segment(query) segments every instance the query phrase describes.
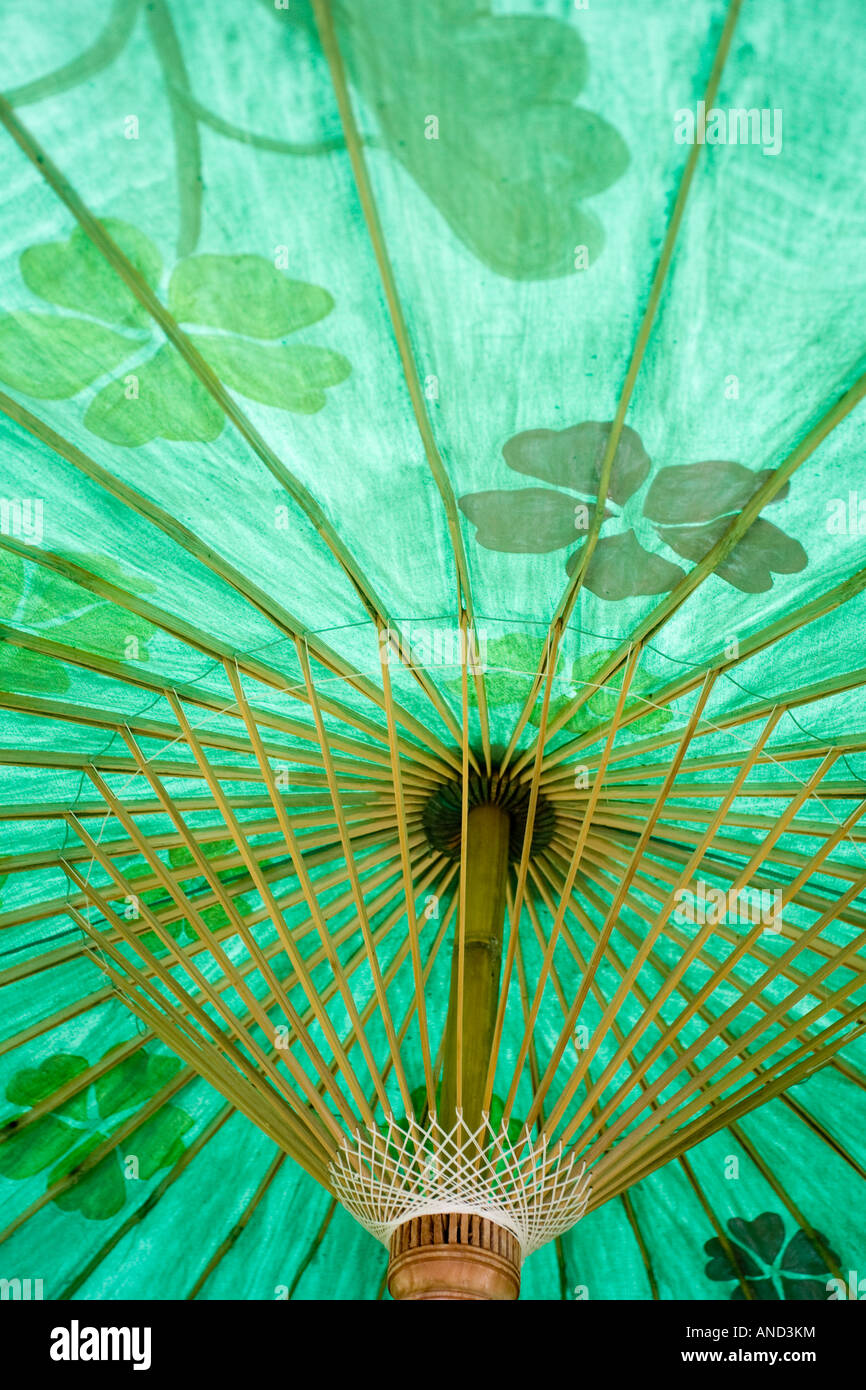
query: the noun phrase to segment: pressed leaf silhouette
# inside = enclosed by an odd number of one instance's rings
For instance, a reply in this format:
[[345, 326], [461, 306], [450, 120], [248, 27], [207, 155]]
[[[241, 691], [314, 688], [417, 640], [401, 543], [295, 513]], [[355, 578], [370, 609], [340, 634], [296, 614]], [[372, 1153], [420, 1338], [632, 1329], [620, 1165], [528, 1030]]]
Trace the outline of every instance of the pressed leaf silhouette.
[[[223, 410], [189, 364], [175, 348], [157, 338], [150, 317], [81, 229], [76, 229], [66, 241], [28, 247], [19, 258], [22, 277], [33, 293], [64, 312], [19, 311], [0, 317], [0, 379], [18, 391], [42, 399], [66, 399], [112, 375], [98, 390], [86, 409], [84, 423], [93, 433], [114, 444], [135, 448], [156, 439], [212, 442], [226, 424]], [[345, 380], [352, 368], [342, 355], [324, 346], [281, 341], [329, 314], [334, 300], [319, 286], [289, 279], [261, 256], [204, 254], [186, 257], [173, 268], [167, 291], [168, 310], [185, 328], [205, 361], [229, 388], [263, 404], [298, 413], [313, 413], [325, 407], [325, 390]], [[159, 288], [162, 266], [160, 254], [145, 235], [127, 223], [107, 219], [101, 224], [153, 289]]]
[[[669, 552], [697, 564], [711, 549], [770, 475], [768, 471], [754, 472], [732, 461], [708, 461], [660, 468], [650, 480], [651, 462], [636, 431], [625, 425], [612, 460], [600, 534], [582, 577], [587, 590], [608, 601], [669, 592], [685, 576], [685, 569], [653, 544], [660, 540]], [[569, 577], [583, 561], [581, 546], [595, 516], [611, 423], [590, 421], [559, 430], [527, 430], [508, 439], [502, 450], [506, 465], [514, 472], [534, 477], [549, 485], [542, 488], [494, 489], [463, 495], [459, 507], [475, 528], [479, 545], [505, 553], [542, 553], [574, 546], [565, 560]], [[745, 593], [759, 593], [772, 588], [774, 574], [801, 572], [809, 560], [801, 544], [763, 517], [758, 517], [714, 569], [714, 574]], [[787, 493], [787, 484], [772, 500], [781, 501]], [[630, 499], [641, 500], [639, 519]]]
[[[6, 1099], [23, 1108], [11, 1123], [11, 1133], [0, 1148], [0, 1176], [21, 1181], [44, 1173], [47, 1188], [67, 1176], [176, 1075], [182, 1064], [177, 1058], [140, 1049], [122, 1059], [80, 1091], [28, 1125], [16, 1130], [13, 1125], [33, 1107], [47, 1100], [89, 1068], [87, 1057], [68, 1053], [53, 1054], [37, 1066], [17, 1071], [6, 1088]], [[127, 1184], [121, 1159], [132, 1154], [137, 1160], [139, 1178], [146, 1180], [176, 1162], [184, 1151], [183, 1135], [194, 1123], [188, 1114], [168, 1102], [123, 1139], [123, 1153], [116, 1147], [52, 1200], [62, 1211], [77, 1212], [91, 1220], [106, 1220], [121, 1210], [127, 1200]], [[108, 1059], [116, 1047], [104, 1054]]]
[[[498, 16], [481, 0], [431, 0], [420, 6], [401, 0], [380, 0], [364, 9], [363, 23], [348, 0], [340, 0], [333, 6], [350, 79], [376, 120], [379, 143], [406, 168], [462, 241], [486, 266], [512, 279], [544, 279], [575, 272], [575, 246], [586, 246], [590, 266], [603, 249], [604, 235], [599, 217], [584, 204], [622, 177], [629, 161], [623, 137], [600, 115], [575, 104], [589, 74], [586, 48], [575, 28], [556, 19], [533, 15]], [[436, 116], [435, 139], [428, 117]]]
[[[147, 642], [157, 631], [151, 624], [40, 565], [28, 563], [14, 553], [0, 550], [0, 620], [64, 645], [89, 649], [122, 660], [130, 637], [138, 640], [139, 660], [147, 657]], [[0, 685], [34, 694], [61, 693], [70, 683], [61, 663], [52, 657], [5, 642], [0, 645]], [[129, 586], [132, 578], [121, 566], [104, 557], [75, 554], [76, 562], [123, 586]], [[136, 575], [134, 581], [140, 594], [152, 590], [154, 586]]]
[[745, 1300], [747, 1295], [742, 1286], [744, 1282], [752, 1299], [763, 1301], [827, 1301], [827, 1283], [831, 1272], [818, 1246], [823, 1247], [830, 1261], [838, 1266], [839, 1257], [830, 1247], [826, 1237], [816, 1230], [811, 1238], [804, 1229], [798, 1229], [786, 1244], [785, 1223], [779, 1213], [765, 1212], [750, 1221], [737, 1216], [728, 1220], [730, 1252], [717, 1236], [703, 1246], [709, 1260], [705, 1271], [708, 1278], [717, 1282], [738, 1281], [730, 1296], [735, 1301]]

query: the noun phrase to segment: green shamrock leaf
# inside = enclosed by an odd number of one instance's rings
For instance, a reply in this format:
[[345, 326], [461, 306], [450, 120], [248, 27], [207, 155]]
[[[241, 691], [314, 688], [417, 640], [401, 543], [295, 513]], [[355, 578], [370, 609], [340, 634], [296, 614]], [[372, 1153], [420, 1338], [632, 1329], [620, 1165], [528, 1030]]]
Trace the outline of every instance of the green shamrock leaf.
[[[643, 507], [644, 515], [653, 521], [676, 525], [703, 522], [741, 511], [752, 496], [772, 475], [772, 470], [752, 471], [734, 462], [710, 461], [662, 468], [652, 480]], [[789, 488], [787, 482], [772, 501], [779, 502], [787, 496]]]
[[[653, 595], [668, 592], [684, 575], [684, 570], [663, 557], [647, 550], [638, 542], [633, 529], [618, 534], [600, 537], [586, 569], [585, 582], [588, 588], [600, 598], [613, 601], [639, 595]], [[566, 571], [571, 576], [580, 560], [580, 551], [571, 554], [566, 563]]]
[[[589, 421], [563, 430], [529, 430], [512, 437], [503, 447], [503, 457], [511, 470], [533, 476], [547, 483], [568, 488], [584, 496], [598, 497], [603, 461], [612, 423]], [[621, 507], [639, 489], [649, 475], [651, 464], [638, 433], [624, 425], [612, 463], [607, 499]]]
[[104, 386], [88, 407], [84, 419], [87, 428], [109, 442], [130, 447], [139, 446], [159, 437], [169, 440], [212, 442], [221, 434], [225, 418], [220, 407], [184, 359], [170, 345], [164, 345], [137, 372], [137, 395], [129, 397], [128, 388], [122, 381], [114, 381]]
[[[168, 296], [168, 308], [178, 323], [202, 325], [259, 339], [278, 339], [318, 321], [331, 312], [335, 304], [330, 294], [318, 286], [288, 279], [270, 263], [255, 255], [226, 256], [203, 254], [181, 261], [172, 273]], [[226, 284], [231, 284], [231, 298], [225, 295]]]
[[[758, 518], [725, 558], [715, 567], [714, 573], [742, 592], [758, 594], [772, 589], [774, 573], [794, 573], [802, 571], [808, 563], [808, 557], [802, 545], [765, 518]], [[728, 516], [703, 525], [690, 527], [657, 527], [659, 536], [680, 555], [697, 563], [708, 553], [724, 533], [731, 520]]]
[[[29, 395], [47, 399], [70, 398], [92, 385], [98, 388], [85, 413], [84, 423], [93, 433], [114, 444], [135, 448], [159, 437], [175, 441], [213, 442], [225, 426], [225, 413], [183, 356], [158, 336], [153, 320], [80, 228], [67, 241], [37, 245], [21, 253], [21, 276], [35, 295], [70, 314], [24, 310], [0, 317], [0, 380]], [[230, 389], [266, 405], [299, 413], [315, 413], [326, 405], [326, 390], [344, 381], [352, 369], [344, 357], [326, 347], [280, 341], [328, 316], [334, 299], [321, 287], [288, 278], [261, 256], [203, 254], [182, 259], [172, 270], [166, 295], [169, 311], [186, 329], [205, 361]], [[109, 220], [102, 224], [154, 291], [159, 291], [163, 266], [158, 251], [142, 233], [125, 223]], [[125, 363], [130, 367], [123, 376], [98, 384]]]
[[[66, 1053], [54, 1054], [36, 1067], [22, 1069], [12, 1079], [6, 1089], [7, 1100], [25, 1108], [4, 1127], [8, 1131], [0, 1148], [0, 1175], [17, 1181], [46, 1173], [46, 1187], [76, 1172], [91, 1153], [111, 1140], [111, 1135], [176, 1075], [182, 1063], [176, 1057], [140, 1050], [123, 1059], [85, 1088], [27, 1126], [16, 1129], [16, 1122], [28, 1109], [47, 1100], [89, 1067], [86, 1057]], [[62, 1211], [76, 1211], [89, 1219], [104, 1220], [117, 1213], [126, 1202], [127, 1188], [120, 1158], [133, 1154], [138, 1162], [138, 1176], [144, 1180], [176, 1162], [184, 1150], [183, 1136], [194, 1122], [176, 1106], [167, 1103], [127, 1135], [122, 1150], [116, 1145], [102, 1159], [53, 1200]], [[104, 1055], [109, 1058], [116, 1046]]]
[[225, 338], [200, 335], [197, 341], [200, 351], [217, 374], [229, 387], [254, 400], [297, 413], [311, 414], [321, 410], [326, 403], [325, 388], [337, 385], [348, 377], [351, 365], [341, 355], [324, 347], [287, 345], [267, 346], [238, 338]]
[[[156, 631], [150, 623], [41, 566], [24, 562], [16, 553], [0, 550], [0, 620], [42, 634], [61, 644], [94, 650], [123, 660], [130, 638], [137, 641], [139, 659], [147, 659], [147, 643]], [[25, 693], [54, 694], [63, 692], [70, 683], [61, 663], [37, 652], [31, 652], [8, 643], [0, 646], [0, 686]], [[103, 557], [76, 554], [70, 558], [120, 586], [130, 584], [130, 576], [117, 564]], [[138, 591], [152, 587], [136, 576], [135, 585]]]
[[[45, 301], [110, 323], [133, 328], [147, 328], [150, 316], [82, 228], [76, 227], [66, 242], [43, 243], [29, 247], [20, 255], [21, 276], [32, 292]], [[156, 289], [162, 269], [160, 254], [146, 236], [129, 224], [115, 219], [104, 219], [102, 226], [150, 286]]]
[[605, 238], [599, 220], [584, 204], [619, 179], [628, 165], [628, 151], [619, 133], [599, 115], [574, 104], [589, 75], [586, 51], [575, 27], [543, 16], [496, 16], [482, 0], [431, 0], [420, 8], [398, 0], [381, 0], [365, 9], [362, 21], [348, 0], [338, 0], [336, 16], [349, 76], [380, 126], [378, 141], [403, 165], [466, 246], [492, 270], [514, 279], [545, 279], [575, 272], [575, 246], [586, 246], [590, 265], [601, 252]]
[[[659, 469], [647, 487], [651, 464], [636, 431], [624, 426], [611, 463], [605, 508], [597, 541], [582, 576], [587, 590], [608, 601], [669, 592], [685, 576], [685, 569], [656, 550], [658, 539], [679, 556], [697, 563], [704, 557], [770, 475], [769, 471], [754, 472], [735, 462], [711, 461]], [[506, 464], [512, 471], [533, 476], [553, 487], [485, 491], [461, 496], [459, 506], [475, 528], [479, 545], [507, 553], [542, 553], [574, 545], [566, 560], [566, 572], [572, 577], [581, 563], [581, 548], [596, 513], [603, 463], [612, 424], [592, 421], [560, 430], [529, 430], [512, 437], [502, 448]], [[772, 588], [774, 574], [800, 572], [809, 561], [802, 546], [765, 518], [758, 517], [713, 573], [743, 592], [758, 593]], [[780, 501], [787, 494], [787, 484], [771, 501]]]
[[528, 488], [505, 491], [485, 491], [462, 497], [459, 504], [462, 511], [477, 528], [477, 543], [489, 549], [513, 553], [544, 553], [565, 547], [580, 538], [580, 532], [588, 529], [595, 512], [595, 505], [583, 506], [574, 498], [548, 488]]
[[[494, 707], [524, 701], [541, 662], [547, 639], [524, 633], [511, 633], [487, 642], [484, 651], [484, 679], [488, 702]], [[444, 682], [445, 686], [457, 695], [462, 693], [462, 678]], [[468, 687], [469, 702], [474, 705], [477, 699], [474, 684], [471, 680]], [[561, 671], [563, 663], [561, 655], [557, 659], [557, 670]]]
[[752, 1298], [761, 1301], [826, 1301], [828, 1269], [816, 1246], [816, 1242], [824, 1246], [833, 1262], [838, 1264], [839, 1256], [831, 1250], [826, 1237], [816, 1231], [814, 1241], [800, 1228], [785, 1245], [785, 1223], [778, 1213], [764, 1212], [750, 1222], [736, 1216], [727, 1222], [735, 1259], [731, 1257], [720, 1239], [715, 1237], [704, 1244], [704, 1251], [710, 1258], [705, 1270], [707, 1277], [718, 1282], [737, 1280], [737, 1285], [729, 1295], [733, 1301], [743, 1301], [747, 1296], [739, 1281], [743, 1279]]
[[[625, 673], [624, 666], [616, 671], [602, 684], [598, 684], [598, 677], [609, 657], [609, 652], [596, 650], [581, 657], [573, 663], [571, 670], [571, 694], [557, 696], [550, 704], [549, 723], [572, 704], [575, 696], [585, 694], [588, 688], [592, 691], [585, 703], [562, 726], [566, 732], [581, 734], [604, 725], [614, 714]], [[646, 711], [628, 726], [642, 737], [647, 737], [663, 729], [674, 717], [670, 710], [653, 706], [651, 698], [655, 683], [652, 677], [639, 669], [634, 673], [623, 710], [623, 715]], [[540, 699], [530, 715], [530, 721], [537, 727], [540, 723], [542, 705]]]
[[16, 312], [0, 317], [0, 379], [16, 390], [41, 399], [63, 399], [71, 397], [128, 358], [140, 348], [143, 340], [137, 341], [96, 323], [37, 312]]

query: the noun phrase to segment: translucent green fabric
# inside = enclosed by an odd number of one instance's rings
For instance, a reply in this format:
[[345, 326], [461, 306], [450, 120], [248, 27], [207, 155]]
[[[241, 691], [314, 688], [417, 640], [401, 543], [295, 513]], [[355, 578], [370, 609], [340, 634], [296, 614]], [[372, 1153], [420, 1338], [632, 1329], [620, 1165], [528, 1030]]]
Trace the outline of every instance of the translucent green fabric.
[[[171, 0], [56, 5], [8, 0], [0, 24], [4, 104], [0, 355], [0, 1125], [0, 1277], [43, 1277], [47, 1298], [374, 1298], [382, 1292], [386, 1253], [271, 1141], [144, 1030], [113, 993], [69, 908], [66, 856], [79, 845], [67, 814], [96, 802], [89, 766], [122, 798], [150, 795], [127, 771], [126, 721], [176, 798], [203, 794], [166, 690], [206, 709], [227, 796], [250, 797], [257, 763], [241, 746], [224, 660], [243, 657], [246, 697], [278, 727], [297, 779], [308, 743], [278, 721], [313, 727], [293, 630], [379, 691], [378, 617], [426, 642], [433, 701], [410, 670], [390, 664], [395, 700], [453, 755], [463, 689], [452, 646], [466, 592], [484, 652], [488, 732], [474, 687], [467, 696], [473, 750], [508, 746], [596, 512], [599, 462], [625, 388], [632, 389], [597, 540], [550, 675], [551, 753], [570, 748], [564, 765], [599, 756], [623, 671], [574, 708], [610, 657], [643, 639], [634, 694], [644, 714], [617, 735], [618, 767], [636, 782], [667, 766], [709, 669], [721, 669], [705, 708], [698, 767], [670, 816], [670, 840], [703, 826], [776, 705], [767, 753], [721, 830], [720, 862], [737, 870], [833, 747], [832, 794], [812, 799], [764, 866], [768, 885], [783, 888], [864, 797], [866, 642], [863, 365], [863, 100], [857, 0], [742, 4], [715, 99], [718, 109], [774, 112], [780, 143], [707, 143], [693, 171], [675, 123], [703, 99], [730, 12], [711, 0], [579, 7], [564, 0], [392, 0], [190, 5]], [[858, 1033], [823, 1069], [619, 1194], [525, 1264], [523, 1298], [824, 1298], [833, 1270], [855, 1268], [864, 1237], [864, 1039]], [[866, 868], [857, 828], [814, 871], [789, 914], [804, 931]], [[626, 907], [586, 1017], [596, 1023], [644, 938], [657, 884], [650, 873]], [[358, 726], [325, 709], [325, 728], [375, 750], [383, 716], [358, 685], [318, 666], [315, 676]], [[702, 560], [772, 473], [791, 470], [736, 548], [704, 574]], [[665, 935], [638, 980], [651, 1001], [681, 958], [683, 942]], [[863, 957], [864, 902], [858, 894], [822, 937]], [[625, 861], [614, 854], [584, 885], [586, 910], [596, 923]], [[448, 1006], [449, 948], [430, 971], [430, 1031], [439, 1038]], [[548, 989], [534, 1037], [543, 1059], [556, 1048], [562, 1012]], [[187, 824], [218, 845], [218, 811], [191, 806]], [[135, 822], [155, 842], [172, 828], [157, 806]], [[543, 716], [531, 701], [517, 756], [532, 751]], [[638, 1028], [646, 1003], [631, 993], [617, 1016], [622, 1029]], [[407, 966], [395, 975], [394, 998], [408, 1010], [415, 988]], [[117, 1135], [106, 1156], [74, 1182], [77, 1160]], [[414, 1029], [403, 1049], [415, 1085], [424, 1060]], [[537, 976], [544, 953], [527, 927], [525, 970]], [[569, 1000], [583, 977], [571, 955], [560, 973]], [[330, 14], [343, 83], [319, 31]], [[515, 1113], [527, 1113], [533, 1085], [525, 1071]], [[763, 996], [781, 1002], [791, 985], [780, 977]], [[196, 354], [193, 367], [172, 334], [178, 325]], [[817, 949], [797, 962], [807, 973], [827, 960]], [[708, 966], [697, 962], [685, 981], [698, 990]], [[764, 968], [744, 956], [744, 987]], [[508, 1057], [522, 1033], [509, 1014]], [[671, 259], [653, 300], [660, 255]]]

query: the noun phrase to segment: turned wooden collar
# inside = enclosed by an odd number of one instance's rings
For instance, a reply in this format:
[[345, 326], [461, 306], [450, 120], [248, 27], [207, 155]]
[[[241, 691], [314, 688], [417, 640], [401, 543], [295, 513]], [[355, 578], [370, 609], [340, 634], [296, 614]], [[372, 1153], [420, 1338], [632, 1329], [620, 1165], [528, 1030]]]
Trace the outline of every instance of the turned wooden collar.
[[393, 1299], [403, 1301], [512, 1301], [518, 1299], [520, 1284], [520, 1246], [515, 1236], [508, 1230], [485, 1217], [463, 1213], [451, 1213], [416, 1217], [400, 1225], [391, 1238], [388, 1287]]

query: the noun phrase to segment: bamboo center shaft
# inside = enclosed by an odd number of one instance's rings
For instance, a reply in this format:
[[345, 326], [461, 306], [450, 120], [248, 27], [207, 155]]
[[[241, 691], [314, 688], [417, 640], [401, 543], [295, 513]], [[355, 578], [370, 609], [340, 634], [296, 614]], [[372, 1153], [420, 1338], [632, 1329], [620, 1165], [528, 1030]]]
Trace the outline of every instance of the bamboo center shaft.
[[[459, 1096], [466, 1125], [474, 1130], [480, 1122], [491, 1053], [499, 995], [507, 881], [510, 821], [507, 813], [494, 804], [482, 804], [470, 810], [465, 861], [467, 869], [462, 984], [462, 1010], [458, 1010], [460, 959], [460, 931], [456, 930], [446, 1028], [441, 1103], [441, 1122], [448, 1128], [454, 1123]], [[462, 1029], [458, 1028], [458, 1016], [462, 1013]]]

